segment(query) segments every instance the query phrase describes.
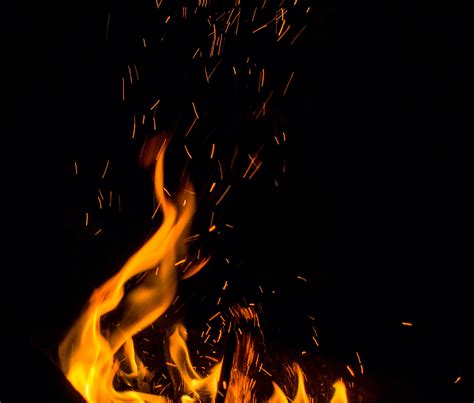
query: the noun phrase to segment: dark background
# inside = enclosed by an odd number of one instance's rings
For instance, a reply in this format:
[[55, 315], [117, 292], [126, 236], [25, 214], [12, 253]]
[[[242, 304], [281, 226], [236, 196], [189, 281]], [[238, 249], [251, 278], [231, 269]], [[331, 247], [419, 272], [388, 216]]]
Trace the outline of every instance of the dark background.
[[[313, 354], [356, 367], [355, 351], [361, 353], [367, 376], [355, 379], [380, 401], [472, 401], [472, 393], [471, 258], [470, 150], [466, 142], [473, 129], [468, 114], [472, 107], [472, 64], [468, 62], [470, 15], [453, 5], [442, 7], [386, 2], [382, 5], [365, 4], [344, 8], [321, 2], [300, 42], [278, 54], [271, 48], [261, 55], [262, 44], [245, 37], [233, 50], [251, 53], [287, 78], [287, 71], [298, 71], [287, 98], [275, 102], [274, 112], [261, 123], [246, 118], [245, 105], [253, 96], [241, 90], [236, 96], [197, 86], [192, 75], [186, 76], [188, 64], [176, 49], [187, 44], [189, 32], [184, 32], [159, 55], [141, 53], [129, 38], [142, 28], [153, 38], [153, 19], [144, 8], [123, 2], [112, 5], [83, 2], [53, 10], [28, 8], [15, 10], [5, 32], [8, 73], [4, 76], [5, 100], [15, 108], [7, 117], [4, 144], [4, 181], [5, 221], [13, 221], [5, 244], [12, 255], [3, 266], [5, 309], [3, 332], [7, 377], [2, 377], [0, 401], [14, 401], [71, 401], [70, 392], [54, 365], [56, 344], [93, 289], [118, 268], [154, 228], [146, 209], [150, 210], [148, 174], [135, 164], [141, 143], [129, 146], [130, 117], [142, 100], [150, 101], [157, 86], [172, 102], [162, 122], [165, 129], [180, 131], [183, 99], [208, 98], [210, 136], [203, 128], [192, 145], [196, 156], [189, 169], [198, 189], [205, 186], [214, 169], [205, 158], [211, 143], [230, 151], [238, 143], [243, 151], [255, 152], [260, 144], [271, 142], [276, 124], [288, 130], [288, 144], [265, 154], [265, 170], [252, 182], [241, 183], [230, 173], [233, 190], [218, 216], [236, 225], [234, 233], [209, 239], [210, 251], [217, 256], [208, 273], [195, 280], [195, 298], [206, 294], [206, 287], [219, 289], [225, 279], [234, 285], [229, 301], [245, 296], [259, 301], [265, 309], [268, 338], [284, 346], [310, 348], [307, 315], [316, 316], [321, 345]], [[122, 191], [128, 206], [121, 215], [100, 216], [104, 232], [100, 238], [83, 229], [84, 209], [93, 204], [97, 185]], [[120, 81], [125, 66], [135, 60], [169, 78], [145, 82], [134, 99], [124, 106], [120, 101]], [[98, 179], [107, 158], [112, 160], [107, 184]], [[104, 41], [108, 10], [112, 9], [109, 40]], [[276, 295], [258, 296], [258, 285], [276, 291]], [[73, 173], [74, 160], [85, 170], [78, 178]], [[223, 258], [229, 256], [233, 264], [223, 273]], [[288, 173], [280, 174], [281, 161], [287, 161]], [[414, 327], [402, 327], [401, 321], [414, 322]], [[275, 177], [281, 182], [278, 190], [273, 185]]]

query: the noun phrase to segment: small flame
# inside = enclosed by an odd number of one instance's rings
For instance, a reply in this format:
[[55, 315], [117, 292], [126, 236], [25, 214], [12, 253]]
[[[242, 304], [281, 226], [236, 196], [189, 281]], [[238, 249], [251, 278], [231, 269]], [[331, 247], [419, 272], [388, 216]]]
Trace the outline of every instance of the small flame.
[[335, 388], [335, 392], [332, 399], [330, 403], [348, 403], [348, 401], [346, 389], [345, 385], [342, 380], [339, 380], [334, 383], [333, 387]]

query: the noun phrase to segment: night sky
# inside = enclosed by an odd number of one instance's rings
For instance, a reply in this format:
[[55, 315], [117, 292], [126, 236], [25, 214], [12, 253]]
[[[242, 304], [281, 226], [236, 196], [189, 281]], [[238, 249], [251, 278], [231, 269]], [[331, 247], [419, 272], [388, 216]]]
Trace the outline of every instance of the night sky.
[[[170, 188], [175, 190], [185, 169], [197, 189], [199, 206], [195, 221], [196, 232], [207, 228], [212, 210], [217, 230], [202, 237], [202, 250], [214, 257], [208, 269], [183, 286], [185, 324], [199, 330], [216, 310], [215, 302], [225, 281], [231, 284], [224, 303], [251, 301], [263, 306], [262, 322], [269, 346], [290, 351], [308, 350], [316, 360], [329, 363], [336, 376], [355, 382], [368, 401], [472, 401], [472, 282], [468, 280], [472, 266], [472, 208], [470, 164], [472, 157], [466, 139], [472, 132], [472, 63], [468, 63], [470, 18], [461, 8], [424, 6], [417, 2], [354, 5], [346, 8], [326, 2], [311, 2], [311, 13], [304, 13], [310, 1], [288, 9], [287, 19], [295, 26], [277, 43], [274, 30], [253, 33], [242, 21], [241, 33], [226, 40], [221, 62], [207, 84], [203, 66], [211, 70], [220, 57], [190, 60], [211, 29], [205, 19], [182, 20], [181, 8], [165, 1], [159, 13], [152, 1], [80, 2], [54, 9], [19, 7], [4, 26], [9, 70], [3, 81], [7, 88], [6, 101], [13, 106], [4, 135], [4, 214], [12, 224], [5, 244], [14, 259], [4, 265], [4, 324], [6, 376], [0, 382], [0, 402], [73, 402], [72, 393], [56, 366], [56, 346], [94, 289], [116, 271], [160, 223], [154, 218], [150, 173], [140, 165], [143, 143], [157, 133], [172, 134], [166, 165]], [[98, 209], [98, 190], [122, 196], [120, 213], [116, 195], [111, 208]], [[241, 178], [251, 156], [260, 151], [261, 169], [250, 179]], [[356, 351], [361, 355], [366, 374], [351, 378], [344, 365], [357, 368]], [[309, 316], [316, 318], [320, 347], [313, 346]], [[193, 101], [201, 118], [191, 133], [184, 136], [194, 118]], [[156, 131], [152, 126], [150, 108], [158, 98]], [[263, 116], [255, 117], [263, 101], [274, 91]], [[267, 74], [261, 92], [256, 92], [262, 66]], [[230, 184], [232, 188], [219, 206], [214, 203]], [[215, 6], [216, 10], [230, 9], [231, 1]], [[217, 181], [215, 196], [209, 196], [209, 185]], [[295, 72], [284, 97], [283, 92], [291, 73]], [[122, 77], [125, 81], [126, 99], [122, 101]], [[131, 140], [134, 116], [138, 129]], [[90, 214], [90, 225], [84, 226], [86, 211]], [[214, 143], [216, 159], [208, 159]], [[164, 29], [165, 15], [173, 16]], [[303, 33], [289, 45], [301, 27]], [[139, 124], [145, 111], [147, 124]], [[221, 180], [217, 158], [224, 172]], [[194, 158], [189, 160], [184, 143]]]

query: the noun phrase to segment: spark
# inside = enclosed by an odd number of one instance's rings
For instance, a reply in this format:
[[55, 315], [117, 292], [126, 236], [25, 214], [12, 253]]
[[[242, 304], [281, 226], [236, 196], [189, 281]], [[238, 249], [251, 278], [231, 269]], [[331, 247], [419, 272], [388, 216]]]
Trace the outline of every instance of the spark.
[[129, 76], [130, 84], [133, 84], [133, 80], [132, 73], [130, 66], [131, 65], [127, 65], [128, 73], [129, 71]]
[[215, 144], [213, 143], [211, 148], [210, 159], [213, 159], [215, 151]]
[[154, 211], [151, 217], [151, 220], [153, 220], [159, 210], [159, 209], [161, 205], [161, 203], [159, 203], [154, 210]]
[[136, 117], [134, 114], [133, 119], [132, 134], [131, 138], [133, 139], [135, 138], [136, 130]]
[[356, 357], [357, 355], [358, 362], [360, 366], [360, 371], [362, 375], [364, 374], [364, 370], [361, 360], [360, 356], [358, 352], [356, 352]]
[[197, 48], [195, 52], [192, 57], [193, 61], [194, 60], [196, 56], [197, 56], [200, 51], [200, 48]]
[[278, 42], [284, 37], [289, 30], [291, 26], [291, 24], [288, 24], [288, 25], [284, 31], [278, 36], [277, 41]]
[[209, 229], [209, 230], [207, 231], [212, 232], [216, 229], [216, 225], [212, 225]]
[[74, 163], [75, 174], [78, 175], [78, 165], [76, 161]]
[[199, 119], [199, 117], [198, 113], [196, 109], [195, 103], [193, 102], [192, 101], [192, 105], [196, 118]]
[[221, 196], [216, 203], [216, 206], [218, 206], [222, 201], [226, 195], [229, 191], [231, 187], [231, 185], [228, 185], [228, 186], [224, 192]]
[[294, 72], [292, 72], [287, 83], [283, 92], [283, 96], [285, 96], [289, 87], [290, 84], [293, 78], [294, 74]]
[[89, 220], [89, 214], [86, 210], [85, 217], [85, 226], [88, 226]]
[[150, 110], [154, 110], [159, 103], [160, 103], [161, 99], [158, 99], [150, 108]]
[[313, 340], [317, 347], [321, 347], [320, 346], [315, 336], [312, 336], [312, 340]]
[[221, 160], [218, 160], [218, 164], [220, 173], [220, 179], [223, 180], [224, 178], [223, 170], [222, 165], [220, 161]]
[[204, 357], [216, 363], [220, 362], [219, 361], [219, 360], [214, 357], [206, 355], [204, 355]]
[[454, 382], [454, 384], [456, 384], [460, 382], [462, 378], [461, 376], [458, 376]]
[[355, 377], [355, 374], [351, 367], [348, 365], [346, 365], [346, 367], [349, 372], [352, 376], [353, 377]]
[[99, 235], [102, 231], [102, 228], [98, 229], [94, 234], [94, 236], [95, 236]]
[[200, 238], [200, 234], [194, 234], [196, 235], [187, 236], [189, 237], [185, 238], [185, 242], [191, 242], [196, 240]]
[[298, 38], [305, 29], [306, 29], [307, 25], [305, 25], [296, 35], [292, 41], [291, 40], [290, 46], [293, 45]]
[[109, 162], [111, 161], [107, 160], [106, 165], [105, 167], [101, 178], [104, 179], [107, 172], [108, 166], [109, 168]]
[[216, 185], [216, 182], [213, 182], [210, 188], [209, 193], [213, 193], [212, 192], [214, 189]]
[[138, 70], [136, 64], [133, 64], [136, 77], [137, 81], [139, 81], [139, 77]]
[[122, 101], [125, 101], [125, 80], [123, 76], [122, 79]]
[[199, 118], [195, 117], [191, 125], [188, 129], [185, 135], [185, 137], [187, 137], [194, 127], [194, 126], [196, 123], [198, 119]]
[[401, 324], [404, 326], [408, 327], [412, 327], [413, 325], [413, 323], [409, 322], [402, 322]]
[[185, 150], [189, 158], [192, 159], [192, 156], [188, 149], [186, 145], [184, 145]]
[[213, 320], [219, 316], [220, 314], [221, 316], [221, 312], [220, 311], [218, 312], [208, 319], [208, 323], [209, 322]]
[[181, 265], [186, 262], [187, 259], [185, 258], [183, 259], [182, 259], [178, 261], [174, 264], [175, 266], [176, 267], [180, 265]]
[[309, 281], [305, 278], [301, 276], [297, 276], [296, 278], [305, 282]]
[[258, 162], [260, 163], [255, 167], [254, 171], [250, 174], [249, 179], [249, 180], [253, 178], [253, 177], [259, 169], [263, 163], [262, 162]]

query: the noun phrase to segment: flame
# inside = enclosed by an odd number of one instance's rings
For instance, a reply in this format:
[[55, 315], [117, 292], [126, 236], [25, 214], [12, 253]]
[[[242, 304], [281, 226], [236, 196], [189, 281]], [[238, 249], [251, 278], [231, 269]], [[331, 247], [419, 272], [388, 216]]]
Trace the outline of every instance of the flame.
[[[127, 384], [132, 378], [142, 382], [150, 375], [140, 359], [135, 353], [133, 336], [156, 321], [170, 306], [175, 296], [178, 282], [178, 272], [175, 266], [178, 256], [184, 251], [183, 235], [188, 228], [194, 211], [195, 201], [192, 191], [182, 192], [183, 206], [175, 205], [164, 196], [163, 184], [164, 146], [158, 154], [154, 179], [156, 196], [163, 209], [163, 220], [161, 226], [145, 244], [130, 258], [119, 272], [94, 291], [85, 310], [73, 326], [59, 347], [59, 354], [61, 367], [67, 378], [86, 400], [92, 402], [119, 402], [123, 401], [144, 402], [163, 402], [167, 399], [146, 393], [134, 391], [118, 391], [114, 386], [114, 378], [119, 375]], [[103, 329], [102, 320], [105, 315], [117, 308], [119, 304], [123, 305], [124, 313], [118, 327]], [[124, 286], [130, 279], [142, 273], [146, 274], [141, 283], [125, 296]], [[204, 259], [188, 269], [194, 274], [208, 262]], [[122, 361], [117, 359], [120, 352], [123, 356]]]
[[[162, 224], [146, 243], [126, 262], [122, 269], [93, 292], [85, 309], [74, 324], [60, 345], [59, 354], [61, 369], [74, 387], [88, 402], [99, 403], [122, 402], [144, 403], [169, 402], [169, 398], [138, 390], [149, 384], [153, 375], [144, 364], [136, 352], [133, 337], [161, 317], [171, 305], [176, 295], [179, 279], [186, 279], [197, 273], [208, 262], [208, 258], [195, 262], [189, 262], [180, 273], [176, 263], [182, 261], [185, 254], [184, 236], [189, 228], [195, 207], [195, 199], [188, 183], [179, 194], [183, 201], [179, 205], [165, 197], [163, 168], [165, 147], [163, 146], [157, 155], [154, 176], [155, 194], [162, 208], [163, 216]], [[186, 342], [187, 334], [184, 326], [179, 323], [169, 337], [169, 368], [176, 393], [182, 403], [206, 401], [214, 403], [218, 393], [225, 397], [224, 403], [245, 402], [257, 402], [255, 391], [256, 382], [255, 375], [259, 358], [251, 336], [244, 333], [237, 339], [237, 348], [233, 358], [228, 386], [223, 382], [225, 396], [218, 389], [223, 364], [223, 360], [217, 362], [205, 377], [197, 373], [192, 363]], [[289, 399], [277, 383], [273, 382], [273, 393], [267, 403], [309, 403], [311, 399], [306, 392], [303, 372], [299, 366], [295, 365], [298, 384], [295, 396]], [[252, 308], [241, 307], [231, 310], [233, 316], [252, 323], [259, 328], [258, 315]], [[333, 384], [336, 390], [331, 403], [347, 403], [346, 390], [341, 380]], [[106, 315], [116, 310], [121, 316], [117, 326], [107, 325]], [[125, 286], [130, 279], [136, 279], [139, 274], [142, 278], [136, 286], [126, 293]]]
[[348, 401], [346, 389], [345, 385], [342, 380], [339, 380], [334, 383], [333, 387], [335, 388], [335, 392], [332, 399], [330, 403], [348, 403]]

